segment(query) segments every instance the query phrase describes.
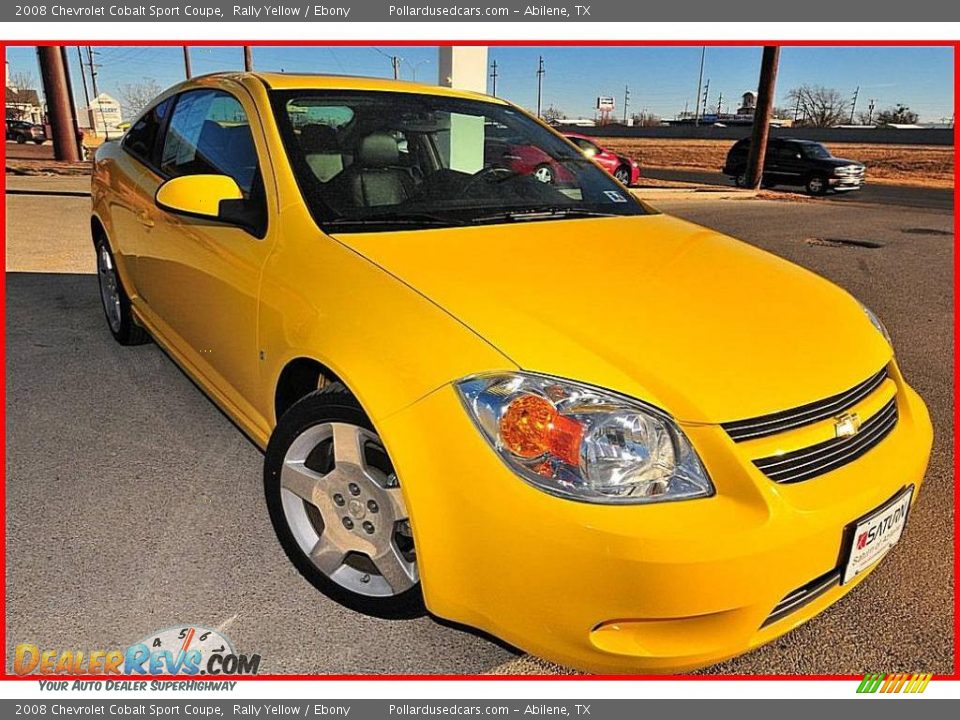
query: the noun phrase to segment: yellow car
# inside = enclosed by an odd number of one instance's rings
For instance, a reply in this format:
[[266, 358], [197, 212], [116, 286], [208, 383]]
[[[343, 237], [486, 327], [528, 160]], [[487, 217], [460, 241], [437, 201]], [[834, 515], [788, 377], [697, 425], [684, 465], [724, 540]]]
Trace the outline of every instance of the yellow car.
[[[104, 144], [96, 153], [91, 226], [108, 329], [122, 345], [154, 339], [264, 451], [267, 508], [282, 547], [306, 579], [343, 605], [383, 617], [430, 613], [487, 631], [520, 648], [573, 668], [606, 673], [676, 672], [701, 667], [761, 645], [806, 621], [856, 587], [900, 537], [927, 466], [933, 433], [925, 405], [900, 374], [886, 330], [873, 314], [840, 288], [769, 253], [648, 208], [555, 132], [504, 100], [451, 89], [369, 79], [256, 73], [207, 75], [169, 89], [137, 119], [122, 140]], [[545, 158], [556, 169], [549, 183], [538, 179], [530, 156]]]

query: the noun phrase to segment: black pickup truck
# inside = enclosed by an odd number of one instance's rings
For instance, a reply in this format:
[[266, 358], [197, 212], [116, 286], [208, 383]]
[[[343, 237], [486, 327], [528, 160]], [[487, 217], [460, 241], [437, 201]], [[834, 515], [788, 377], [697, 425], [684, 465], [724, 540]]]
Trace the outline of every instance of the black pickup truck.
[[[822, 195], [831, 190], [844, 191], [860, 189], [865, 179], [865, 165], [859, 162], [835, 157], [820, 143], [790, 138], [772, 138], [768, 143], [764, 164], [763, 185], [767, 187], [778, 185], [792, 185], [803, 186], [811, 195]], [[744, 138], [735, 143], [727, 155], [723, 173], [733, 178], [738, 187], [745, 186], [750, 138]]]

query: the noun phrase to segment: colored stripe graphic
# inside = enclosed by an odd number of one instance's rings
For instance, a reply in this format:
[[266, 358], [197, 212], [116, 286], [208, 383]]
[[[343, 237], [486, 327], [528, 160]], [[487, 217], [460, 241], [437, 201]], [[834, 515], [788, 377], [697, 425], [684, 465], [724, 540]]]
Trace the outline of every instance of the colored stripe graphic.
[[868, 673], [863, 678], [856, 692], [869, 694], [876, 693], [896, 694], [901, 693], [916, 694], [923, 693], [932, 678], [932, 674], [926, 673], [892, 673], [888, 674], [880, 673]]

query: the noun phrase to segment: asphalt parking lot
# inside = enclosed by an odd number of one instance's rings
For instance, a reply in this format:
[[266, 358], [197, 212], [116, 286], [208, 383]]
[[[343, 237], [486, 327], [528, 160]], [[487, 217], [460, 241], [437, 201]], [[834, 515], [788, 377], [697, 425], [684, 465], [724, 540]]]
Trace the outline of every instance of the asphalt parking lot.
[[[262, 654], [262, 673], [539, 673], [559, 670], [475, 634], [425, 618], [391, 622], [357, 615], [320, 596], [287, 562], [273, 536], [261, 497], [261, 455], [154, 344], [125, 349], [112, 342], [102, 317], [87, 230], [88, 198], [51, 195], [7, 196], [7, 658], [17, 643], [32, 642], [46, 648], [94, 649], [129, 644], [158, 629], [189, 623], [222, 628], [241, 652]], [[659, 201], [661, 209], [742, 238], [825, 275], [857, 295], [883, 318], [895, 339], [904, 373], [930, 405], [937, 437], [927, 481], [903, 541], [874, 574], [844, 600], [798, 630], [757, 651], [715, 667], [707, 672], [762, 674], [850, 674], [883, 671], [952, 672], [953, 649], [953, 219], [951, 210], [851, 203], [690, 200]], [[843, 240], [867, 241], [881, 247], [848, 246]]]

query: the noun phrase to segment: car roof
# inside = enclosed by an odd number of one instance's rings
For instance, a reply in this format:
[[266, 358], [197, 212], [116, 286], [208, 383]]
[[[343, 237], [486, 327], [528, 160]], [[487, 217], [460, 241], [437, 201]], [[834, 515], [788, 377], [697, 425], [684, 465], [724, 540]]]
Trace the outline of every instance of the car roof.
[[474, 99], [504, 105], [508, 104], [503, 100], [480, 93], [471, 91], [428, 84], [361, 76], [301, 73], [255, 72], [251, 73], [226, 73], [222, 74], [241, 81], [249, 77], [255, 78], [271, 89], [280, 90], [359, 90], [409, 93], [466, 99]]

